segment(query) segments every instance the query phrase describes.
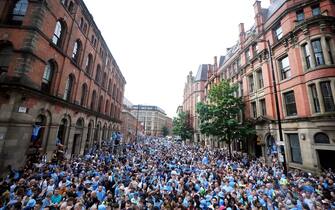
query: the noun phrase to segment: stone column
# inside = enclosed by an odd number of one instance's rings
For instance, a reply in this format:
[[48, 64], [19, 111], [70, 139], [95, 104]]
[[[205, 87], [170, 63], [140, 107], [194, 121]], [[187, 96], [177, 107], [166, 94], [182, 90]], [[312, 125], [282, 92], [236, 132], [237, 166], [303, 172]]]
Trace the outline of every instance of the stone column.
[[311, 41], [312, 40], [308, 39], [307, 44], [307, 46], [309, 50], [311, 58], [311, 67], [309, 68], [315, 68], [316, 66], [316, 61], [313, 48], [312, 47]]
[[316, 87], [318, 99], [320, 106], [320, 113], [324, 113], [325, 111], [324, 106], [324, 102], [322, 96], [321, 88], [319, 82], [318, 82], [314, 85], [316, 85]]
[[72, 125], [68, 127], [69, 129], [69, 134], [68, 141], [66, 147], [66, 157], [69, 158], [70, 158], [72, 154], [71, 154], [73, 146], [76, 146], [74, 145], [73, 145], [75, 130], [76, 129], [74, 125]]
[[45, 135], [48, 135], [48, 139], [46, 147], [46, 151], [45, 151], [47, 154], [47, 160], [50, 160], [52, 157], [53, 152], [57, 149], [56, 142], [57, 135], [58, 133], [58, 129], [59, 125], [57, 124], [55, 125], [50, 125], [48, 131], [46, 128], [44, 136]]
[[325, 64], [327, 65], [331, 65], [332, 63], [331, 64], [331, 59], [329, 54], [328, 52], [328, 48], [325, 36], [322, 36], [321, 39], [321, 43], [323, 55], [325, 60]]
[[81, 141], [82, 140], [79, 153], [81, 155], [85, 154], [84, 153], [86, 142], [87, 141], [89, 140], [87, 138], [88, 128], [84, 127], [86, 128], [83, 128], [82, 135]]

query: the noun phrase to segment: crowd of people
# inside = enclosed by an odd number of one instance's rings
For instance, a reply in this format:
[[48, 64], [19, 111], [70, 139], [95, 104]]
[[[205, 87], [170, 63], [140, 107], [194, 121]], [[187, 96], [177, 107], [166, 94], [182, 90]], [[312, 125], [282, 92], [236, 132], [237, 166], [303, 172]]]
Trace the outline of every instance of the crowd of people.
[[26, 167], [16, 170], [9, 168], [8, 175], [0, 179], [0, 210], [9, 209], [66, 209], [82, 210], [131, 209], [135, 210], [150, 209], [164, 210], [175, 209], [215, 209], [232, 210], [255, 209], [289, 209], [294, 210], [335, 209], [335, 194], [334, 173], [328, 170], [320, 175], [313, 175], [306, 172], [291, 169], [286, 176], [280, 166], [275, 163], [271, 166], [265, 165], [262, 160], [235, 153], [231, 157], [222, 149], [213, 149], [176, 142], [164, 139], [147, 139], [141, 142], [127, 145], [121, 155], [115, 156], [110, 146], [104, 144], [100, 149], [92, 150], [83, 156], [68, 159], [56, 157], [49, 161], [41, 160], [28, 161]]

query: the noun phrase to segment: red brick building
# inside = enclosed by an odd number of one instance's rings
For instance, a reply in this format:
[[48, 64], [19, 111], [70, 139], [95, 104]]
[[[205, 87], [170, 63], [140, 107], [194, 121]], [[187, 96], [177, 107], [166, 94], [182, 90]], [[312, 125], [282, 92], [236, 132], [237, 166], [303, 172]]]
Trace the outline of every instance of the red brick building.
[[45, 0], [41, 1], [25, 0], [1, 0], [0, 5], [0, 123], [0, 169], [9, 164], [15, 167], [21, 166], [25, 162], [26, 156], [36, 150], [42, 153], [47, 153], [49, 158], [56, 147], [56, 142], [63, 144], [67, 155], [76, 154], [82, 154], [84, 150], [100, 144], [101, 140], [109, 138], [112, 131], [120, 129], [120, 115], [124, 91], [125, 80], [107, 45], [88, 10], [82, 0]]
[[200, 132], [199, 123], [198, 117], [196, 113], [196, 107], [197, 103], [204, 101], [205, 97], [205, 85], [207, 81], [208, 77], [208, 73], [211, 69], [213, 65], [207, 64], [203, 64], [199, 66], [197, 73], [194, 78], [192, 71], [191, 71], [187, 77], [187, 80], [184, 87], [183, 102], [182, 110], [187, 113], [189, 123], [192, 128], [194, 132], [193, 139], [193, 141], [198, 142], [202, 140]]
[[[233, 47], [229, 48], [222, 66], [216, 69], [210, 77], [206, 90], [210, 90], [211, 86], [222, 79], [226, 79], [240, 86], [238, 95], [243, 97], [246, 105], [244, 114], [245, 118], [253, 118], [256, 124], [257, 137], [248, 143], [249, 151], [258, 156], [263, 156], [269, 160], [269, 156], [276, 146], [283, 145], [285, 149], [285, 154], [289, 167], [302, 168], [306, 170], [315, 171], [330, 167], [335, 168], [333, 159], [329, 158], [335, 156], [335, 107], [334, 103], [335, 93], [335, 38], [334, 34], [335, 28], [335, 5], [333, 0], [272, 0], [269, 8], [262, 8], [260, 0], [254, 3], [255, 19], [255, 25], [249, 30], [245, 32], [243, 23], [239, 27], [239, 40]], [[276, 106], [273, 85], [274, 78], [277, 83], [280, 115], [284, 140], [280, 142], [276, 113]], [[275, 78], [272, 77], [269, 49], [271, 49]], [[244, 142], [238, 142], [237, 149], [243, 146]], [[271, 42], [268, 50], [267, 41]]]

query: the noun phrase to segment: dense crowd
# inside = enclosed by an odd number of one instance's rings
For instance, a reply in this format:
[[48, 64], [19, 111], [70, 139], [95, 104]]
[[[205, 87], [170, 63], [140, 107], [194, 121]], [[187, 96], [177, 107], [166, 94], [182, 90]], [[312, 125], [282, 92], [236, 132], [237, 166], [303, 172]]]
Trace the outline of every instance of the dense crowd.
[[140, 143], [128, 145], [124, 148], [123, 155], [114, 156], [111, 147], [104, 145], [99, 149], [90, 151], [84, 156], [67, 159], [56, 156], [50, 161], [37, 158], [28, 162], [25, 168], [17, 170], [8, 168], [8, 175], [0, 180], [0, 210], [7, 209], [69, 209], [80, 210], [89, 209], [94, 210], [117, 209], [221, 209], [229, 210], [241, 209], [289, 209], [294, 210], [335, 209], [335, 196], [334, 173], [327, 171], [318, 176], [291, 169], [286, 177], [283, 173], [282, 168], [278, 165], [267, 166], [259, 159], [252, 158], [236, 153], [230, 159], [224, 150], [193, 146], [162, 139], [147, 139]]

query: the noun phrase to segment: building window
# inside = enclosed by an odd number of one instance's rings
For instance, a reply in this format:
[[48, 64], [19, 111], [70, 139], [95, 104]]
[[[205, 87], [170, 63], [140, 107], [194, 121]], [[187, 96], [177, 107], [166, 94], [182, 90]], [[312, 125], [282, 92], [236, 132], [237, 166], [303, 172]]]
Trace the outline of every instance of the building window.
[[82, 86], [81, 96], [80, 103], [81, 106], [85, 106], [85, 103], [87, 95], [87, 86], [88, 85], [84, 84]]
[[308, 87], [310, 87], [311, 94], [313, 102], [313, 106], [314, 110], [315, 113], [319, 113], [320, 111], [320, 105], [317, 92], [316, 85], [314, 84], [312, 84]]
[[312, 41], [312, 46], [314, 54], [314, 55], [316, 62], [316, 66], [320, 65], [324, 65], [325, 63], [324, 64], [324, 59], [322, 49], [321, 43], [320, 39], [317, 39]]
[[255, 45], [252, 45], [253, 53], [254, 58], [258, 53], [258, 44], [253, 44]]
[[72, 59], [76, 62], [78, 63], [79, 62], [79, 58], [81, 49], [81, 44], [80, 40], [77, 40], [74, 44], [72, 55]]
[[298, 134], [287, 134], [290, 146], [292, 161], [292, 162], [302, 164], [302, 159], [300, 145], [299, 138]]
[[266, 103], [265, 99], [262, 99], [258, 102], [260, 102], [261, 114], [262, 116], [266, 116], [267, 115], [266, 108]]
[[286, 115], [289, 116], [293, 116], [297, 115], [297, 112], [295, 100], [294, 91], [290, 91], [288, 92], [287, 92], [283, 94], [284, 96], [285, 103], [286, 109]]
[[256, 102], [251, 102], [251, 109], [252, 113], [251, 113], [253, 118], [256, 118], [257, 116], [257, 109]]
[[335, 107], [332, 92], [331, 85], [329, 81], [325, 82], [322, 82], [320, 83], [321, 91], [324, 103], [326, 113], [327, 112], [331, 112], [335, 111]]
[[68, 5], [68, 0], [61, 0], [61, 2], [66, 8]]
[[63, 38], [65, 33], [65, 28], [64, 24], [60, 21], [58, 21], [57, 20], [56, 25], [53, 36], [52, 41], [56, 46], [61, 47], [62, 45]]
[[258, 83], [258, 88], [263, 88], [264, 87], [264, 83], [263, 79], [262, 70], [261, 69], [256, 72]]
[[277, 41], [281, 39], [283, 36], [282, 28], [281, 25], [277, 25], [274, 29], [274, 32], [275, 38]]
[[4, 44], [6, 45], [0, 45], [0, 75], [4, 73], [8, 72], [8, 68], [11, 60], [12, 52], [13, 54], [13, 49], [12, 45], [8, 44]]
[[309, 69], [311, 66], [311, 55], [310, 53], [308, 44], [307, 43], [302, 46], [305, 59], [307, 69]]
[[115, 99], [116, 89], [116, 85], [114, 83], [113, 88], [113, 94], [112, 95], [113, 99]]
[[301, 9], [302, 10], [298, 10], [296, 13], [297, 22], [300, 23], [305, 20], [303, 19], [305, 18], [304, 15], [304, 11]]
[[68, 10], [70, 13], [73, 13], [74, 11], [73, 12], [74, 8], [74, 3], [72, 1], [69, 3]]
[[101, 79], [101, 68], [99, 64], [97, 67], [95, 81], [98, 83], [100, 83]]
[[290, 68], [288, 56], [286, 56], [282, 58], [279, 61], [279, 66], [281, 74], [281, 78], [282, 80], [287, 79], [291, 77], [291, 73]]
[[9, 20], [11, 24], [15, 24], [19, 25], [22, 24], [23, 20], [28, 8], [28, 0], [17, 0], [14, 6], [10, 15], [10, 20]]
[[67, 80], [64, 93], [63, 99], [70, 102], [73, 89], [74, 81], [74, 76], [72, 75], [70, 75]]
[[240, 97], [244, 96], [243, 95], [243, 82], [242, 80], [239, 84], [240, 93]]
[[249, 62], [251, 57], [250, 52], [250, 51], [248, 48], [245, 53], [246, 61], [247, 64]]
[[96, 91], [94, 90], [92, 94], [92, 97], [90, 107], [91, 110], [95, 110], [96, 95]]
[[49, 61], [45, 67], [43, 75], [41, 87], [41, 91], [49, 93], [51, 89], [52, 80], [54, 72], [54, 65], [53, 63]]
[[249, 91], [250, 93], [254, 92], [254, 80], [253, 75], [251, 75], [248, 77], [249, 83]]
[[317, 16], [321, 14], [320, 8], [319, 5], [314, 5], [316, 6], [312, 6], [312, 12], [313, 16]]
[[326, 38], [326, 42], [327, 50], [330, 60], [331, 64], [334, 64], [333, 53], [332, 55], [331, 46], [331, 39], [330, 38]]
[[328, 135], [324, 133], [320, 132], [318, 134], [317, 132], [314, 136], [314, 141], [315, 143], [326, 144], [330, 144], [330, 141]]
[[107, 116], [109, 109], [109, 102], [107, 99], [105, 106], [105, 112], [104, 112]]
[[96, 111], [101, 112], [102, 112], [103, 104], [103, 96], [100, 96], [98, 106], [98, 110]]
[[90, 74], [91, 69], [92, 65], [93, 58], [92, 54], [89, 54], [86, 60], [85, 71]]
[[111, 79], [109, 79], [108, 86], [108, 93], [111, 94], [112, 94], [111, 88], [112, 89]]
[[105, 89], [106, 86], [107, 74], [105, 71], [102, 79], [102, 87], [104, 87]]
[[83, 29], [84, 21], [82, 17], [80, 20], [79, 28], [80, 27], [82, 29]]

